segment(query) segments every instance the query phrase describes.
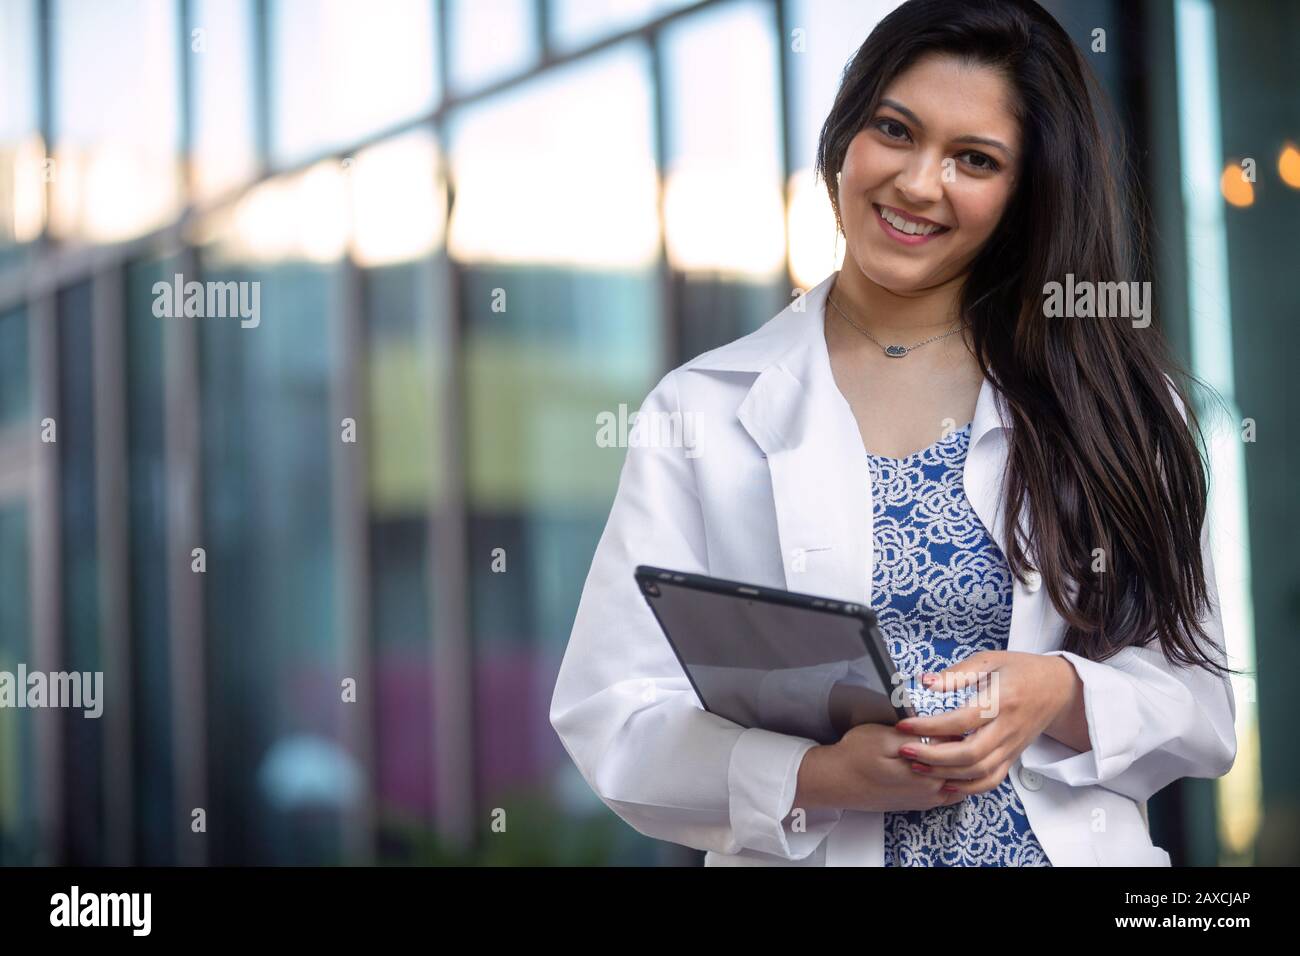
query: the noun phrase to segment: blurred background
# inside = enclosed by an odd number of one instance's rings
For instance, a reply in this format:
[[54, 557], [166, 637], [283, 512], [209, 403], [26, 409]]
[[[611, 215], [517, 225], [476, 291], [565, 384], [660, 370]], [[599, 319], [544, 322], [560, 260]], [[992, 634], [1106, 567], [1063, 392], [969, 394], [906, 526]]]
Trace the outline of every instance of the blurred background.
[[[553, 682], [626, 450], [596, 444], [596, 415], [634, 409], [665, 370], [757, 327], [837, 267], [843, 254], [823, 187], [811, 175], [816, 140], [846, 61], [894, 2], [838, 0], [0, 0], [0, 669], [103, 671], [105, 713], [0, 708], [0, 862], [7, 864], [699, 864], [700, 853], [642, 838], [604, 807], [579, 776], [547, 721]], [[1300, 862], [1300, 754], [1283, 683], [1300, 670], [1295, 440], [1300, 188], [1300, 1], [1061, 0], [1044, 3], [1078, 42], [1117, 108], [1155, 216], [1162, 318], [1177, 355], [1221, 394], [1232, 414], [1213, 439], [1215, 555], [1233, 664], [1253, 673], [1237, 682], [1239, 758], [1223, 780], [1180, 780], [1150, 802], [1152, 834], [1179, 865]], [[259, 282], [258, 323], [227, 316], [158, 317], [154, 283]]]

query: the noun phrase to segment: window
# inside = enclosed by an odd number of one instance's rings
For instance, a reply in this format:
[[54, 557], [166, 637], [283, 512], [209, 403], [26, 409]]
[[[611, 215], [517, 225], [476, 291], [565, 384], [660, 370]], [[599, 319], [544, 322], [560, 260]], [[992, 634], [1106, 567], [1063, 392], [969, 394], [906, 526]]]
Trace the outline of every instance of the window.
[[31, 406], [29, 363], [28, 325], [26, 310], [21, 307], [0, 313], [0, 426], [22, 421], [30, 414]]
[[[648, 59], [641, 45], [628, 44], [461, 111], [450, 122], [449, 147], [457, 190], [448, 248], [461, 267], [460, 304], [465, 322], [463, 415], [468, 458], [469, 561], [475, 654], [476, 740], [481, 808], [509, 804], [519, 814], [560, 821], [564, 814], [543, 809], [558, 797], [549, 780], [575, 772], [549, 728], [548, 705], [571, 617], [623, 463], [624, 449], [597, 444], [598, 415], [633, 411], [659, 373], [663, 360], [651, 86]], [[502, 860], [573, 859], [584, 843], [562, 826], [547, 825], [494, 834], [489, 841]]]
[[175, 838], [180, 822], [173, 801], [171, 658], [169, 620], [167, 512], [168, 506], [165, 447], [164, 357], [168, 318], [154, 316], [154, 283], [172, 283], [181, 266], [174, 258], [133, 263], [126, 270], [125, 350], [125, 418], [127, 435], [130, 652], [135, 862], [146, 865], [169, 865], [175, 861]]
[[270, 6], [272, 90], [271, 117], [274, 162], [286, 165], [431, 111], [436, 98], [434, 51], [435, 29], [429, 0], [389, 0], [383, 3], [358, 4], [347, 0], [283, 0]]
[[170, 0], [122, 0], [109, 4], [91, 0], [52, 0], [54, 166], [51, 171], [52, 200], [51, 229], [59, 238], [104, 242], [128, 239], [159, 225], [177, 212], [181, 202], [178, 6]]
[[564, 51], [575, 49], [625, 30], [632, 29], [653, 18], [687, 5], [690, 0], [553, 0], [551, 5], [552, 17], [551, 25], [555, 46]]
[[20, 260], [24, 246], [37, 238], [44, 227], [45, 206], [44, 149], [38, 125], [36, 77], [36, 8], [34, 0], [0, 0], [0, 89], [5, 93], [0, 99], [0, 267]]
[[457, 93], [472, 91], [529, 68], [539, 56], [535, 15], [537, 4], [532, 0], [443, 0], [446, 6], [450, 42], [448, 46], [450, 80]]
[[[37, 775], [31, 710], [7, 707], [0, 709], [0, 865], [35, 865], [39, 860], [39, 828], [35, 805]], [[32, 666], [29, 551], [29, 530], [25, 503], [20, 499], [0, 497], [0, 584], [7, 598], [0, 604], [0, 671], [15, 673], [20, 663]]]
[[256, 123], [253, 84], [254, 20], [251, 0], [192, 0], [186, 54], [192, 74], [192, 186], [199, 200], [215, 197], [252, 179], [257, 171]]
[[684, 276], [678, 309], [681, 315], [680, 360], [700, 353], [754, 329], [786, 304], [784, 204], [780, 163], [779, 59], [772, 5], [764, 3], [730, 1], [670, 24], [661, 39], [667, 89], [667, 168], [664, 174], [665, 241], [670, 265]]
[[[90, 281], [83, 281], [58, 294], [59, 411], [57, 419], [57, 443], [60, 449], [61, 568], [63, 617], [63, 671], [103, 671], [100, 637], [99, 572], [95, 472], [94, 387]], [[71, 863], [85, 865], [104, 858], [103, 784], [104, 779], [103, 722], [72, 710], [64, 723], [67, 854]]]
[[203, 453], [203, 521], [206, 561], [204, 606], [207, 648], [211, 862], [309, 865], [343, 862], [342, 826], [363, 785], [355, 758], [343, 746], [344, 711], [337, 598], [339, 591], [331, 490], [333, 449], [341, 439], [340, 421], [334, 420], [330, 383], [340, 360], [333, 347], [333, 309], [342, 299], [338, 283], [345, 195], [336, 163], [259, 186], [231, 219], [219, 222], [200, 254], [204, 281], [245, 283], [249, 301], [257, 294], [258, 320], [208, 316], [199, 320]]

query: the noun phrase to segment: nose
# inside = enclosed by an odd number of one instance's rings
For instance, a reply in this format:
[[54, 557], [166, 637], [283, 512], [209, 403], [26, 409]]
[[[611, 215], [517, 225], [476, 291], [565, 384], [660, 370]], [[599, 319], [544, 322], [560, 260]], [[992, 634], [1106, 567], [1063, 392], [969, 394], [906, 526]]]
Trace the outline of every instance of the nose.
[[941, 163], [937, 158], [928, 158], [918, 152], [910, 158], [899, 172], [895, 180], [895, 187], [903, 197], [918, 205], [937, 202], [943, 197]]

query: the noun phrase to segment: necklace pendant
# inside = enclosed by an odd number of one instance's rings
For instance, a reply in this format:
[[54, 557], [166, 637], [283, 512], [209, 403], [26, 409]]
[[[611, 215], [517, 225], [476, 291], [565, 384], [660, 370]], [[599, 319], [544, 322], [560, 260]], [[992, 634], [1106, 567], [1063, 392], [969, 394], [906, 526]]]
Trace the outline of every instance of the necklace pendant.
[[899, 345], [889, 345], [884, 350], [885, 354], [891, 357], [902, 357], [906, 355], [909, 350], [907, 347]]

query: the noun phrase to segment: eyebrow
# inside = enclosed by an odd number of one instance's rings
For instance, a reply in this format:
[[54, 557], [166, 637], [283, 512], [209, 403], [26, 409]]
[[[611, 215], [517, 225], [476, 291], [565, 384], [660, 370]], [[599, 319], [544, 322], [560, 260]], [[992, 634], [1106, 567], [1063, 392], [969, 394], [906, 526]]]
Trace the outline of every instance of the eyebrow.
[[[1001, 150], [1014, 161], [1014, 153], [1003, 143], [995, 139], [968, 134], [954, 138], [952, 142], [983, 144]], [[887, 106], [903, 114], [918, 128], [924, 129], [924, 124], [915, 113], [895, 100], [885, 98], [880, 101], [880, 106]]]

